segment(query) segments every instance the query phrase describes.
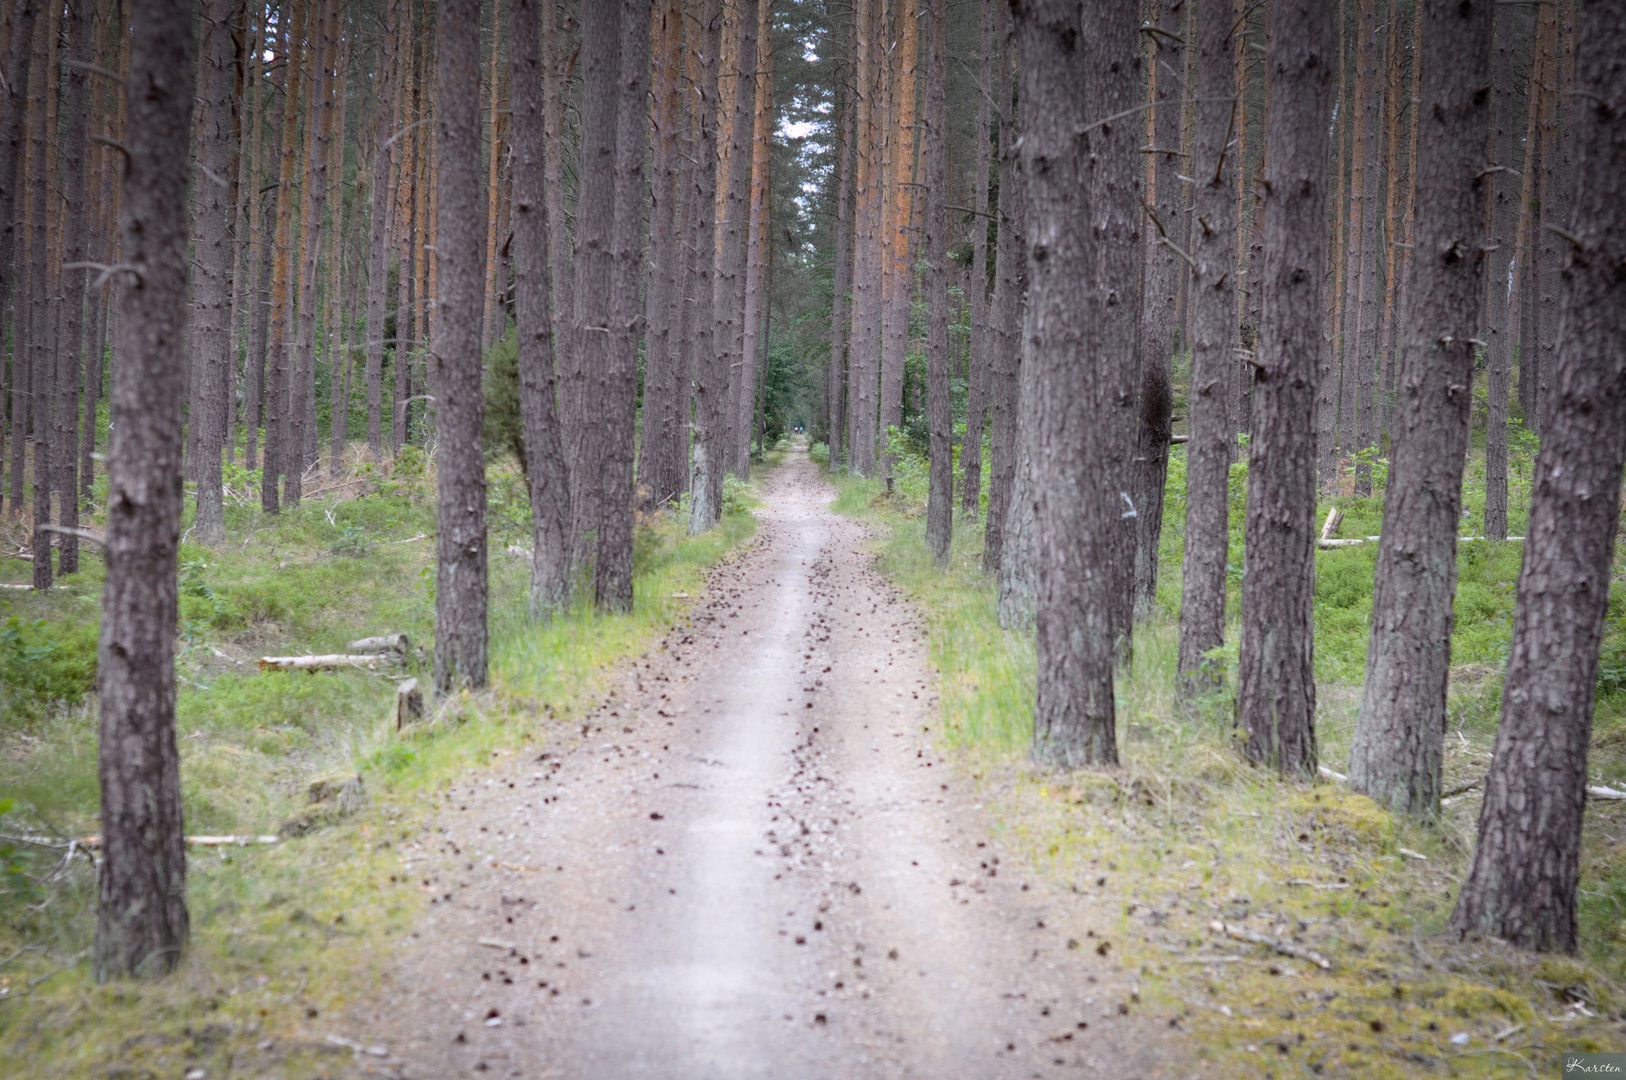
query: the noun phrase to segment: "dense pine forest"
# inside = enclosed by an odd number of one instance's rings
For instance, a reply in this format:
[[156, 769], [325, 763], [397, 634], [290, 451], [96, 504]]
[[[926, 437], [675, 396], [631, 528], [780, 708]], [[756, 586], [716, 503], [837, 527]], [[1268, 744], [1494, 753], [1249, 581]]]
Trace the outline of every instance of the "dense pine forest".
[[1626, 3], [1588, 0], [2, 0], [0, 56], [0, 1036], [0, 1076], [629, 1076], [1520, 1075], [1626, 1046], [1626, 555], [1618, 532], [1626, 451]]

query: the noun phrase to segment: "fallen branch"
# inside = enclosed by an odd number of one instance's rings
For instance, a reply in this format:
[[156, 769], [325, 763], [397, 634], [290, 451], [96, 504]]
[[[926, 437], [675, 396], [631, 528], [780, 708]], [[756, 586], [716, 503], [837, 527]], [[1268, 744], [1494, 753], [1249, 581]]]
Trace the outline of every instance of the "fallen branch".
[[1443, 793], [1442, 798], [1442, 803], [1447, 799], [1459, 797], [1481, 786], [1487, 778], [1488, 773], [1464, 784], [1459, 785]]
[[1348, 777], [1329, 768], [1324, 765], [1318, 765], [1318, 773], [1322, 776], [1340, 782], [1348, 782]]
[[425, 539], [429, 536], [425, 533], [421, 533], [415, 536], [401, 540], [388, 542], [381, 546], [391, 546], [410, 543]]
[[1617, 801], [1626, 801], [1626, 792], [1611, 788], [1597, 785], [1588, 785], [1586, 789], [1587, 797], [1595, 799]]
[[1318, 540], [1322, 543], [1326, 543], [1332, 539], [1342, 521], [1343, 515], [1336, 507], [1331, 507], [1322, 528]]
[[1281, 954], [1309, 962], [1325, 970], [1330, 970], [1332, 965], [1330, 960], [1316, 952], [1283, 942], [1278, 939], [1215, 920], [1208, 925], [1210, 930], [1233, 939], [1267, 947]]
[[1346, 882], [1327, 883], [1319, 882], [1308, 879], [1289, 879], [1283, 883], [1289, 886], [1308, 886], [1320, 890], [1342, 890], [1352, 887]]
[[371, 667], [379, 661], [379, 655], [329, 654], [319, 655], [276, 657], [261, 657], [258, 662], [259, 670], [306, 671], [328, 670], [349, 667]]
[[[28, 844], [34, 846], [58, 849], [68, 849], [74, 847], [100, 847], [102, 842], [100, 835], [92, 835], [61, 840], [52, 837], [0, 834], [0, 841]], [[273, 844], [279, 842], [279, 838], [271, 835], [196, 835], [184, 837], [184, 842], [189, 845], [206, 847], [227, 846], [244, 846], [252, 844]]]
[[35, 526], [37, 531], [67, 535], [71, 535], [100, 546], [105, 546], [106, 541], [104, 536], [87, 529], [42, 523]]

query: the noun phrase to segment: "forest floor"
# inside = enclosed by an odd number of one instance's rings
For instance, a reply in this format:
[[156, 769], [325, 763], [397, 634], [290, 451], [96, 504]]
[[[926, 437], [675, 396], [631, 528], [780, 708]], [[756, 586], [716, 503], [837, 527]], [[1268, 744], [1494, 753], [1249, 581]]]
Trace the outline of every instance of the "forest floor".
[[584, 723], [575, 749], [512, 762], [457, 786], [417, 836], [401, 846], [402, 870], [429, 898], [428, 912], [371, 1000], [350, 1008], [344, 1027], [389, 1056], [356, 1055], [356, 1075], [632, 1078], [1186, 1076], [1183, 1035], [1141, 1001], [1136, 980], [1111, 952], [1108, 899], [1081, 900], [1035, 875], [999, 843], [973, 784], [940, 754], [935, 691], [917, 612], [876, 572], [867, 527], [827, 510], [834, 492], [800, 453], [766, 480], [755, 541], [716, 570], [689, 617], [627, 671], [619, 688]]

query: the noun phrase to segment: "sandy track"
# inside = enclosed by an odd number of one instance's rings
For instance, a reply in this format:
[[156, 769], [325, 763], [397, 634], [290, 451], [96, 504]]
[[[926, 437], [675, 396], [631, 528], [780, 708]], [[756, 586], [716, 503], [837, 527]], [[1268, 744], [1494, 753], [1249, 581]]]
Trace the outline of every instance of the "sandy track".
[[1130, 977], [1097, 954], [1079, 919], [1102, 918], [1001, 860], [970, 782], [934, 751], [935, 697], [915, 613], [871, 568], [863, 526], [827, 511], [831, 491], [799, 456], [770, 476], [758, 536], [746, 553], [717, 570], [689, 620], [632, 669], [574, 750], [525, 760], [463, 784], [411, 860], [411, 875], [435, 890], [422, 924], [379, 994], [350, 1017], [366, 1042], [389, 1047], [387, 1060], [357, 1058], [355, 1074], [411, 1077], [748, 1078], [1183, 1076], [1166, 1023], [1141, 1011]]

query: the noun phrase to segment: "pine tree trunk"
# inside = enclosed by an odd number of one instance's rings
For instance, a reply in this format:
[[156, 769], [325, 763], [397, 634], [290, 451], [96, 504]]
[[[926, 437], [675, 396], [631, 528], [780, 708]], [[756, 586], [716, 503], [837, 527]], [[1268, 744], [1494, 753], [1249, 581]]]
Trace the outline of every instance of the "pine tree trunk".
[[846, 26], [846, 63], [836, 89], [836, 151], [835, 174], [836, 229], [833, 253], [831, 349], [826, 371], [826, 395], [829, 420], [827, 436], [828, 455], [827, 471], [834, 474], [843, 467], [843, 456], [847, 449], [847, 417], [846, 400], [849, 309], [848, 294], [851, 287], [853, 260], [850, 198], [854, 131], [855, 25], [850, 16]]
[[683, 184], [684, 114], [682, 85], [684, 25], [682, 0], [659, 0], [652, 15], [654, 65], [652, 69], [652, 194], [649, 262], [651, 270], [647, 301], [641, 446], [639, 457], [638, 488], [639, 504], [646, 512], [672, 503], [684, 489], [689, 380], [685, 377], [681, 301], [684, 279]]
[[[335, 480], [343, 475], [343, 461], [348, 432], [349, 372], [348, 354], [342, 344], [350, 313], [340, 301], [344, 253], [344, 210], [343, 181], [346, 138], [346, 83], [347, 65], [340, 5], [334, 6], [329, 67], [335, 71], [331, 125], [337, 148], [335, 167], [329, 170], [327, 203], [331, 210], [331, 229], [329, 233], [328, 278], [323, 317], [325, 324], [325, 354], [329, 371], [329, 442], [328, 475]], [[314, 436], [316, 428], [313, 392], [310, 429]]]
[[1559, 52], [1556, 4], [1542, 4], [1538, 10], [1538, 48], [1543, 54], [1543, 81], [1538, 131], [1539, 145], [1539, 167], [1537, 173], [1537, 219], [1533, 224], [1536, 276], [1536, 350], [1538, 359], [1534, 399], [1536, 430], [1544, 436], [1556, 383], [1561, 281], [1564, 257], [1561, 240], [1551, 228], [1564, 226], [1566, 218], [1559, 129], [1561, 68]]
[[1564, 274], [1563, 323], [1553, 406], [1538, 462], [1495, 753], [1479, 821], [1478, 843], [1451, 924], [1460, 934], [1496, 936], [1524, 948], [1573, 952], [1577, 949], [1577, 895], [1587, 757], [1626, 455], [1626, 324], [1626, 281], [1618, 269], [1626, 263], [1626, 128], [1620, 121], [1620, 103], [1626, 99], [1626, 26], [1609, 3], [1588, 0], [1580, 5], [1573, 107], [1575, 184]]
[[[24, 399], [19, 387], [27, 369], [24, 296], [16, 286], [23, 266], [18, 193], [24, 182], [25, 138], [33, 36], [40, 7], [36, 0], [19, 0], [13, 5], [11, 36], [6, 53], [4, 70], [8, 78], [3, 90], [4, 109], [0, 111], [0, 354], [6, 337], [8, 307], [14, 297], [17, 303], [11, 322], [11, 445], [14, 471], [21, 463], [25, 444]], [[20, 480], [14, 476], [11, 491], [13, 513], [20, 512]], [[0, 423], [0, 464], [4, 459], [4, 425]]]
[[848, 424], [847, 466], [849, 473], [866, 477], [875, 474], [880, 314], [879, 205], [882, 178], [877, 173], [876, 133], [880, 123], [877, 95], [878, 46], [875, 27], [875, 8], [878, 0], [857, 0], [854, 21], [856, 42], [853, 78], [856, 98], [856, 128], [854, 182], [854, 225], [852, 325], [848, 349], [848, 375], [847, 386]]
[[98, 980], [161, 976], [178, 967], [188, 938], [179, 758], [175, 730], [174, 646], [177, 614], [177, 551], [182, 502], [182, 397], [188, 234], [186, 187], [191, 119], [195, 53], [193, 5], [177, 0], [132, 0], [127, 145], [123, 161], [122, 261], [140, 275], [122, 293], [121, 342], [111, 390], [112, 436], [97, 677], [100, 718], [101, 854], [93, 967]]
[[[1322, 357], [1317, 399], [1317, 444], [1319, 484], [1324, 491], [1331, 491], [1336, 483], [1339, 469], [1338, 437], [1339, 381], [1339, 355], [1342, 332], [1342, 298], [1344, 294], [1346, 215], [1350, 208], [1345, 179], [1349, 123], [1348, 66], [1345, 62], [1348, 0], [1339, 0], [1335, 56], [1338, 61], [1338, 82], [1333, 129], [1335, 144], [1332, 182], [1334, 186], [1331, 207], [1333, 226], [1328, 248], [1329, 260], [1327, 271], [1331, 287], [1326, 296], [1325, 327], [1321, 349]], [[1188, 447], [1188, 455], [1196, 453]]]
[[749, 216], [742, 339], [742, 379], [740, 411], [738, 473], [743, 480], [750, 476], [752, 434], [761, 437], [757, 400], [765, 382], [759, 376], [759, 356], [766, 346], [767, 282], [770, 176], [770, 148], [773, 135], [772, 24], [772, 0], [751, 0], [756, 25], [753, 80], [755, 87], [751, 149]]
[[1179, 689], [1188, 696], [1218, 687], [1224, 672], [1208, 655], [1223, 644], [1228, 562], [1230, 433], [1228, 398], [1231, 358], [1237, 342], [1235, 267], [1237, 256], [1237, 204], [1234, 194], [1236, 154], [1229, 149], [1237, 118], [1235, 69], [1231, 59], [1233, 17], [1230, 0], [1197, 0], [1199, 47], [1196, 118], [1192, 165], [1195, 180], [1192, 285], [1193, 322], [1186, 480], [1186, 509], [1178, 663]]
[[197, 482], [196, 530], [199, 542], [214, 546], [225, 539], [221, 458], [228, 425], [225, 404], [231, 361], [231, 266], [234, 253], [230, 232], [233, 207], [228, 186], [217, 181], [229, 172], [233, 52], [230, 30], [231, 0], [211, 0], [206, 54], [201, 65], [199, 95], [201, 109], [194, 183], [196, 241], [195, 245], [191, 335], [199, 382], [193, 398], [193, 422], [200, 430], [194, 471]]
[[1401, 814], [1432, 819], [1439, 809], [1453, 602], [1457, 577], [1456, 543], [1465, 453], [1470, 433], [1471, 383], [1483, 281], [1484, 133], [1492, 100], [1481, 89], [1490, 76], [1492, 5], [1425, 0], [1419, 117], [1424, 125], [1415, 170], [1419, 203], [1415, 235], [1417, 260], [1398, 383], [1400, 394], [1378, 555], [1366, 674], [1349, 767], [1350, 786]]
[[575, 55], [561, 46], [558, 25], [563, 0], [547, 0], [543, 14], [544, 118], [547, 147], [546, 170], [546, 193], [550, 238], [552, 304], [554, 347], [560, 382], [561, 428], [568, 461], [575, 445], [580, 405], [570, 370], [578, 346], [572, 331], [574, 315], [574, 250], [564, 202], [565, 119]]
[[649, 188], [644, 168], [649, 146], [650, 116], [648, 102], [651, 50], [651, 0], [622, 0], [619, 47], [616, 152], [614, 165], [613, 282], [609, 319], [611, 351], [588, 412], [602, 442], [597, 477], [603, 499], [595, 564], [594, 597], [601, 610], [629, 612], [633, 604], [634, 458], [640, 304], [644, 262], [644, 206]]
[[1145, 250], [1139, 349], [1139, 409], [1136, 456], [1130, 481], [1137, 508], [1133, 587], [1133, 615], [1137, 619], [1149, 618], [1155, 607], [1163, 508], [1173, 407], [1172, 365], [1175, 340], [1179, 272], [1186, 267], [1174, 250], [1181, 243], [1180, 126], [1182, 103], [1188, 95], [1181, 84], [1184, 64], [1181, 47], [1184, 0], [1160, 0], [1158, 26], [1165, 32], [1151, 36], [1155, 143], [1149, 158], [1154, 164], [1149, 245]]
[[[85, 307], [88, 280], [84, 266], [87, 256], [87, 158], [90, 76], [84, 67], [95, 61], [95, 45], [91, 0], [70, 0], [66, 9], [69, 62], [66, 73], [65, 128], [62, 137], [64, 188], [59, 286], [63, 307], [57, 353], [57, 395], [53, 446], [56, 452], [58, 523], [66, 530], [78, 529], [79, 390], [84, 374]], [[64, 575], [76, 573], [79, 567], [79, 538], [75, 530], [59, 534], [59, 572]]]
[[[1363, 154], [1364, 162], [1361, 197], [1363, 208], [1360, 248], [1361, 267], [1358, 307], [1360, 348], [1355, 358], [1356, 422], [1356, 453], [1376, 448], [1375, 392], [1378, 357], [1378, 316], [1381, 282], [1379, 276], [1379, 200], [1382, 178], [1380, 158], [1381, 108], [1382, 88], [1377, 74], [1383, 49], [1390, 38], [1386, 0], [1373, 0], [1377, 10], [1374, 35], [1367, 53], [1367, 94], [1362, 106], [1365, 124]], [[1358, 460], [1356, 467], [1356, 495], [1363, 496], [1371, 494], [1371, 462]]]
[[924, 180], [926, 188], [928, 368], [929, 484], [926, 535], [927, 547], [937, 565], [947, 565], [952, 533], [953, 464], [948, 325], [949, 315], [947, 234], [946, 87], [946, 0], [927, 0], [925, 13], [930, 25], [927, 40], [927, 94], [925, 106]]
[[375, 107], [379, 120], [371, 168], [372, 195], [369, 226], [366, 351], [368, 459], [377, 463], [383, 456], [382, 403], [382, 363], [387, 314], [386, 310], [389, 261], [389, 239], [393, 222], [394, 190], [392, 103], [397, 84], [395, 39], [397, 32], [397, 3], [388, 4], [380, 48], [379, 99]]
[[510, 78], [513, 138], [515, 303], [521, 420], [525, 451], [525, 471], [530, 498], [533, 548], [528, 607], [533, 618], [546, 618], [563, 610], [568, 600], [570, 544], [569, 477], [558, 418], [548, 282], [550, 234], [545, 186], [547, 153], [539, 37], [539, 9], [549, 0], [510, 0]]
[[698, 80], [694, 88], [696, 127], [694, 179], [690, 190], [691, 240], [694, 261], [690, 364], [694, 379], [694, 410], [690, 490], [691, 501], [689, 533], [703, 532], [716, 524], [720, 515], [728, 373], [721, 343], [715, 341], [718, 325], [715, 301], [714, 269], [717, 257], [716, 190], [718, 71], [723, 19], [721, 0], [706, 0], [698, 18], [693, 49], [698, 58]]
[[969, 351], [967, 377], [966, 433], [961, 448], [962, 479], [961, 512], [974, 520], [980, 512], [981, 492], [982, 448], [988, 412], [990, 340], [988, 290], [988, 221], [984, 216], [988, 211], [991, 165], [992, 110], [997, 76], [994, 0], [981, 0], [981, 65], [979, 73], [973, 208], [975, 215], [971, 220], [973, 256], [967, 291], [970, 298]]
[[748, 253], [754, 80], [747, 83], [742, 73], [755, 68], [756, 0], [732, 0], [725, 19], [738, 25], [725, 28], [725, 33], [733, 32], [733, 44], [725, 50], [726, 71], [719, 91], [723, 109], [718, 123], [727, 125], [719, 137], [727, 139], [718, 173], [720, 213], [715, 308], [717, 347], [726, 357], [728, 384], [722, 432], [722, 472], [740, 475], [748, 413], [753, 403], [744, 400], [745, 369], [748, 362], [744, 350], [744, 315]]
[[1314, 434], [1317, 347], [1321, 323], [1333, 45], [1333, 12], [1318, 0], [1274, 0], [1269, 50], [1271, 123], [1268, 133], [1268, 174], [1264, 189], [1265, 258], [1262, 277], [1263, 305], [1252, 416], [1237, 710], [1248, 759], [1286, 775], [1314, 778], [1317, 771], [1313, 637], [1316, 477]]
[[436, 456], [438, 519], [435, 658], [434, 673], [437, 694], [450, 694], [463, 687], [484, 689], [488, 676], [486, 487], [482, 439], [485, 405], [481, 384], [487, 191], [483, 182], [480, 118], [480, 48], [481, 10], [479, 0], [441, 0], [438, 6], [435, 101], [437, 208], [436, 248], [437, 278], [432, 365], [439, 445]]
[[261, 491], [263, 512], [279, 512], [279, 480], [283, 472], [298, 468], [298, 451], [288, 438], [288, 403], [291, 307], [290, 291], [292, 234], [292, 216], [296, 205], [293, 194], [298, 157], [299, 106], [303, 77], [304, 55], [303, 40], [308, 4], [302, 0], [291, 0], [290, 30], [283, 37], [282, 52], [287, 58], [284, 80], [284, 106], [276, 203], [272, 291], [264, 415], [265, 436]]
[[1012, 85], [1015, 49], [1008, 16], [1002, 9], [999, 32], [1003, 49], [996, 94], [1000, 112], [1000, 147], [997, 239], [993, 309], [990, 315], [989, 419], [991, 430], [988, 499], [984, 533], [983, 572], [998, 575], [1004, 562], [1005, 528], [1017, 468], [1020, 340], [1025, 287], [1025, 178], [1019, 171], [1017, 146], [1019, 135]]
[[[1400, 137], [1405, 124], [1402, 117], [1414, 122], [1417, 113], [1409, 107], [1410, 96], [1402, 97], [1403, 46], [1400, 34], [1400, 16], [1397, 3], [1392, 11], [1385, 107], [1387, 140], [1385, 213], [1383, 233], [1379, 239], [1384, 261], [1384, 294], [1380, 312], [1379, 352], [1380, 365], [1373, 446], [1380, 446], [1384, 435], [1393, 438], [1396, 401], [1393, 392], [1396, 383], [1401, 337], [1397, 323], [1401, 315], [1398, 303], [1400, 293], [1398, 271], [1402, 246], [1397, 242], [1400, 226], [1401, 191], [1415, 184], [1403, 184], [1400, 163]], [[1415, 160], [1415, 156], [1408, 159], [1407, 170], [1415, 180]], [[1414, 7], [1412, 17], [1416, 26], [1417, 12]]]
[[583, 11], [582, 32], [583, 87], [574, 287], [575, 305], [565, 367], [567, 426], [572, 498], [573, 582], [585, 600], [595, 597], [596, 569], [607, 497], [602, 480], [610, 435], [603, 427], [610, 391], [607, 382], [619, 341], [615, 326], [616, 262], [615, 214], [617, 202], [616, 181], [622, 5], [619, 0], [589, 6]]
[[1338, 442], [1341, 467], [1353, 467], [1354, 456], [1359, 448], [1358, 369], [1367, 344], [1361, 339], [1360, 298], [1367, 266], [1362, 256], [1366, 212], [1371, 208], [1367, 196], [1366, 170], [1369, 162], [1364, 150], [1368, 142], [1368, 123], [1375, 123], [1375, 107], [1367, 107], [1375, 92], [1376, 0], [1360, 0], [1354, 49], [1355, 87], [1350, 106], [1352, 125], [1350, 160], [1348, 227], [1344, 250], [1346, 265], [1341, 298], [1341, 321]]
[[51, 524], [52, 405], [54, 400], [54, 360], [51, 329], [53, 312], [50, 302], [47, 212], [49, 178], [55, 176], [54, 148], [46, 133], [55, 134], [53, 102], [56, 82], [58, 26], [61, 10], [53, 8], [42, 25], [44, 40], [36, 40], [33, 67], [35, 79], [30, 92], [31, 188], [29, 278], [31, 287], [29, 349], [29, 411], [34, 470], [32, 490], [33, 526], [33, 587], [39, 591], [50, 587], [53, 581], [52, 536], [42, 527]]
[[286, 505], [298, 506], [302, 498], [302, 482], [307, 463], [308, 447], [315, 434], [312, 422], [315, 390], [315, 344], [320, 262], [328, 187], [328, 151], [333, 129], [333, 73], [336, 50], [332, 26], [337, 0], [311, 0], [317, 5], [312, 44], [311, 100], [305, 125], [308, 139], [303, 197], [303, 223], [299, 240], [302, 253], [298, 295], [296, 354], [288, 396], [289, 426], [283, 495]]
[[1110, 469], [1108, 440], [1128, 432], [1108, 417], [1126, 365], [1101, 359], [1105, 335], [1125, 325], [1105, 312], [1112, 291], [1134, 283], [1116, 276], [1126, 263], [1102, 249], [1123, 239], [1090, 227], [1106, 219], [1124, 218], [1132, 230], [1142, 215], [1137, 199], [1130, 217], [1126, 194], [1138, 194], [1142, 170], [1136, 121], [1095, 123], [1113, 104], [1138, 97], [1141, 61], [1136, 22], [1138, 5], [1120, 0], [1091, 0], [1083, 19], [1095, 32], [1083, 39], [1077, 32], [1078, 7], [1058, 0], [1023, 4], [1015, 10], [1022, 107], [1021, 161], [1027, 200], [1025, 239], [1031, 245], [1028, 364], [1034, 368], [1036, 443], [1047, 451], [1036, 457], [1038, 580], [1036, 609], [1038, 670], [1033, 749], [1035, 758], [1065, 768], [1116, 763], [1113, 680], [1115, 629], [1110, 589], [1122, 584], [1101, 569], [1113, 563], [1116, 476]]
[[244, 360], [243, 398], [239, 411], [239, 421], [244, 428], [244, 467], [251, 470], [257, 467], [259, 430], [262, 420], [268, 293], [272, 251], [264, 236], [265, 206], [262, 198], [264, 133], [261, 112], [265, 86], [261, 70], [261, 58], [267, 45], [264, 32], [265, 9], [256, 1], [257, 22], [253, 46], [254, 58], [250, 80], [251, 159], [247, 197], [247, 256], [244, 268], [244, 286], [246, 290], [247, 350]]

